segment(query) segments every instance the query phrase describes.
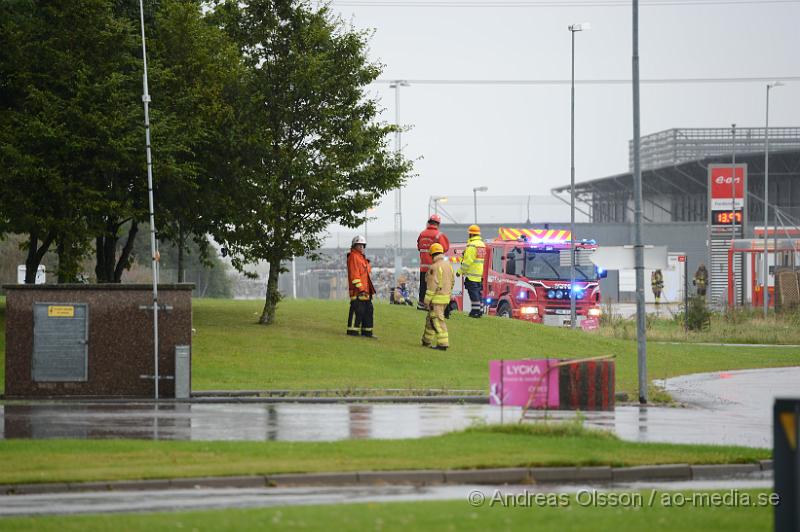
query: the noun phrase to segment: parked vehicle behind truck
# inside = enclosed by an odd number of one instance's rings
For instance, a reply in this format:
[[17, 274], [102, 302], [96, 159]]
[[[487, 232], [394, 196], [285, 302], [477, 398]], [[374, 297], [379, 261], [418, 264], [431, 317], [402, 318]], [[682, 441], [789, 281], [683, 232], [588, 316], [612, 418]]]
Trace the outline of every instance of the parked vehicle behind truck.
[[[598, 318], [601, 314], [600, 303], [601, 299], [599, 281], [606, 274], [591, 262], [591, 256], [597, 248], [596, 242], [591, 240], [575, 241], [575, 285], [570, 287], [570, 232], [564, 230], [500, 228], [497, 239], [486, 243], [486, 256], [482, 287], [482, 295], [487, 314], [559, 326], [570, 325], [571, 318], [570, 303], [570, 289], [575, 291], [577, 324], [588, 318]], [[469, 296], [463, 288], [463, 280], [459, 278], [454, 289], [451, 307], [462, 311], [470, 307]], [[457, 243], [452, 244], [447, 256], [457, 270], [466, 244]]]

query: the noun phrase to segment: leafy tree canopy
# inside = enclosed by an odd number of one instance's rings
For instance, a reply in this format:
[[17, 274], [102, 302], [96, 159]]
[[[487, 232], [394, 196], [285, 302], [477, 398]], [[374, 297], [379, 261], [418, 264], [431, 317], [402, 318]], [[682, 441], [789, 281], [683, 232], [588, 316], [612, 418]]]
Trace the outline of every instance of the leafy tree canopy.
[[333, 221], [352, 228], [363, 223], [363, 212], [387, 192], [403, 184], [411, 165], [388, 149], [388, 137], [396, 127], [378, 121], [379, 108], [376, 101], [367, 95], [365, 88], [379, 76], [382, 67], [367, 60], [368, 33], [350, 28], [323, 7], [315, 11], [305, 2], [293, 0], [254, 0], [244, 5], [228, 0], [215, 7], [215, 17], [239, 47], [246, 65], [237, 113], [238, 165], [233, 171], [237, 194], [230, 196], [238, 205], [237, 214], [215, 232], [218, 240], [226, 243], [235, 257], [234, 265], [242, 269], [246, 263], [265, 259], [270, 265], [266, 301], [260, 323], [272, 323], [278, 299], [277, 280], [283, 262], [319, 248], [325, 228]]

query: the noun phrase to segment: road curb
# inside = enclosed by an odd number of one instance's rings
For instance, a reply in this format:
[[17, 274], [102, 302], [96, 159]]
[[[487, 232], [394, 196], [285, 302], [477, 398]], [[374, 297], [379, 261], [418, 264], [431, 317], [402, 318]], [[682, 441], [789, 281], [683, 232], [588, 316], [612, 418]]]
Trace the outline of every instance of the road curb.
[[644, 466], [622, 467], [613, 469], [613, 482], [619, 482], [645, 481], [654, 480], [692, 480], [692, 471], [688, 464], [666, 464], [664, 465]]
[[578, 482], [623, 483], [639, 481], [688, 480], [719, 480], [740, 478], [758, 474], [770, 474], [772, 470], [772, 460], [763, 460], [755, 464], [722, 464], [704, 465], [670, 464], [611, 468], [607, 466], [589, 467], [549, 467], [448, 470], [418, 470], [306, 473], [217, 477], [199, 477], [151, 480], [72, 482], [0, 485], [0, 495], [26, 495], [70, 492], [151, 490], [213, 488], [246, 488], [302, 486], [328, 486], [394, 484], [428, 485], [437, 484], [524, 484], [573, 483]]

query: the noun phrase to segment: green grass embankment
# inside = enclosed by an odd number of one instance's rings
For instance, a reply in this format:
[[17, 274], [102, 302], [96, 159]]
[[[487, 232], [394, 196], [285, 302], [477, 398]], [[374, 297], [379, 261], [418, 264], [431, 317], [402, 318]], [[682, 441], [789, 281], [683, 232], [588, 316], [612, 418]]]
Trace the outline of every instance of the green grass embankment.
[[[731, 492], [672, 492], [657, 490], [651, 507], [650, 500], [653, 490], [644, 490], [617, 496], [625, 505], [586, 505], [586, 495], [581, 495], [580, 504], [577, 497], [562, 495], [558, 503], [548, 505], [547, 501], [526, 506], [510, 507], [496, 503], [490, 506], [489, 499], [480, 507], [473, 507], [465, 500], [382, 503], [343, 504], [145, 514], [117, 514], [3, 519], [3, 530], [15, 531], [53, 532], [116, 530], [151, 532], [162, 530], [243, 530], [294, 529], [314, 531], [361, 531], [370, 530], [399, 531], [417, 530], [422, 531], [459, 530], [474, 531], [497, 530], [519, 530], [593, 532], [600, 530], [631, 532], [646, 530], [650, 532], [704, 532], [712, 530], [724, 530], [730, 532], [752, 532], [772, 530], [772, 507], [767, 505], [746, 506], [738, 505], [711, 507], [692, 503], [703, 501], [713, 493], [720, 497], [731, 496]], [[764, 490], [747, 490], [736, 493], [739, 501], [746, 497], [755, 502], [766, 501], [770, 494]], [[668, 506], [665, 502], [684, 501], [682, 505]], [[500, 495], [511, 494], [513, 490], [503, 490]]]
[[[494, 359], [587, 357], [610, 354], [617, 355], [617, 391], [635, 392], [637, 388], [636, 345], [634, 341], [605, 337], [601, 335], [490, 317], [477, 320], [458, 315], [448, 320], [452, 348], [444, 353], [419, 347], [425, 314], [410, 308], [379, 303], [375, 304], [375, 341], [345, 336], [348, 302], [341, 301], [303, 300], [281, 302], [274, 326], [255, 325], [263, 303], [255, 301], [196, 300], [194, 306], [193, 389], [318, 389], [401, 388], [488, 389], [488, 361]], [[674, 345], [654, 344], [648, 345], [648, 370], [651, 380], [707, 371], [800, 365], [800, 348], [771, 348], [706, 346], [687, 344]]]
[[[586, 357], [610, 354], [617, 355], [617, 391], [635, 392], [637, 388], [636, 346], [634, 341], [492, 317], [476, 320], [458, 314], [448, 321], [452, 348], [445, 353], [422, 348], [419, 343], [424, 323], [424, 313], [411, 308], [375, 303], [376, 340], [348, 337], [345, 333], [348, 305], [346, 301], [300, 300], [281, 302], [274, 326], [256, 325], [262, 304], [258, 301], [242, 301], [199, 299], [194, 301], [193, 389], [308, 389], [399, 388], [488, 389], [488, 361], [493, 359]], [[651, 380], [699, 372], [800, 365], [800, 348], [774, 348], [704, 346], [687, 343], [672, 345], [650, 343], [648, 347], [648, 370]], [[4, 330], [5, 299], [0, 298], [0, 327]], [[4, 357], [5, 336], [0, 334], [0, 356]], [[4, 363], [0, 363], [0, 378], [4, 373]]]
[[673, 463], [705, 464], [726, 463], [750, 463], [770, 458], [771, 450], [729, 446], [665, 444], [626, 442], [607, 432], [586, 429], [574, 423], [560, 424], [534, 424], [479, 427], [434, 437], [394, 440], [348, 440], [329, 442], [204, 442], [105, 440], [0, 440], [0, 453], [4, 466], [0, 470], [0, 483], [16, 483], [173, 478], [182, 477], [229, 475], [263, 475], [280, 473], [423, 469], [468, 469], [546, 466], [628, 466]]

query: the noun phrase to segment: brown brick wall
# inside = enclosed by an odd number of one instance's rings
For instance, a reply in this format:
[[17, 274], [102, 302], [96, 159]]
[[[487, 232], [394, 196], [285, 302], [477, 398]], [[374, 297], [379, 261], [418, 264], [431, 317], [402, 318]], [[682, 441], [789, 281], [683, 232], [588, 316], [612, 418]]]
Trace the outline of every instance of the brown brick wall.
[[[141, 310], [139, 306], [152, 306], [152, 285], [6, 285], [6, 352], [5, 397], [126, 396], [139, 397], [153, 397], [155, 381], [139, 377], [154, 374], [152, 310]], [[33, 335], [33, 303], [88, 303], [88, 380], [84, 382], [33, 382], [32, 376]], [[174, 353], [176, 345], [191, 345], [192, 316], [191, 301], [191, 284], [161, 285], [159, 289], [159, 363], [161, 376], [174, 376]], [[159, 388], [160, 396], [166, 398], [174, 397], [174, 381], [161, 379]], [[172, 310], [163, 310], [164, 305], [171, 306]]]

